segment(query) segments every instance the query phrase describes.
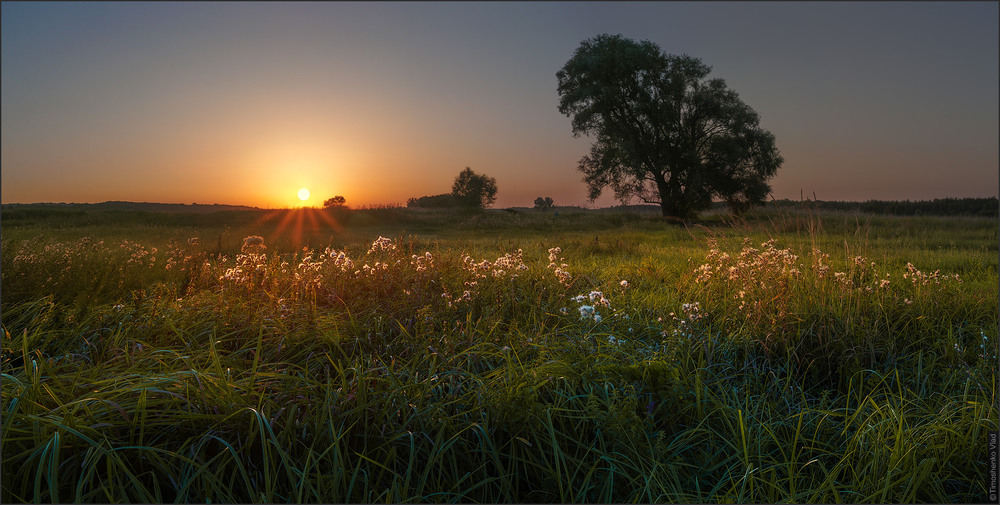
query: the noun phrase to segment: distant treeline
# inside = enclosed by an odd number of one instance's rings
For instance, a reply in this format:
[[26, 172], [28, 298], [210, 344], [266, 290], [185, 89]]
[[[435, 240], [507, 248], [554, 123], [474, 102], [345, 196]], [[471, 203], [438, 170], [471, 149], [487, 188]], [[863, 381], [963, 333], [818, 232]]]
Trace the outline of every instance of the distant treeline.
[[431, 208], [446, 208], [457, 207], [459, 203], [452, 193], [448, 193], [435, 195], [411, 198], [407, 200], [407, 207]]
[[248, 206], [215, 204], [202, 204], [194, 203], [190, 204], [170, 203], [131, 202], [123, 201], [106, 201], [99, 203], [42, 203], [20, 204], [2, 204], [2, 210], [6, 212], [20, 209], [36, 211], [46, 209], [61, 211], [82, 211], [107, 210], [157, 212], [206, 213], [240, 210], [256, 210], [257, 208]]
[[828, 201], [809, 200], [805, 201], [797, 201], [786, 199], [773, 201], [767, 206], [786, 207], [806, 207], [821, 210], [843, 211], [890, 215], [910, 216], [925, 215], [950, 216], [971, 216], [994, 217], [1000, 216], [1000, 200], [994, 196], [990, 198], [954, 198], [936, 199], [928, 201], [893, 201], [871, 200], [863, 202]]

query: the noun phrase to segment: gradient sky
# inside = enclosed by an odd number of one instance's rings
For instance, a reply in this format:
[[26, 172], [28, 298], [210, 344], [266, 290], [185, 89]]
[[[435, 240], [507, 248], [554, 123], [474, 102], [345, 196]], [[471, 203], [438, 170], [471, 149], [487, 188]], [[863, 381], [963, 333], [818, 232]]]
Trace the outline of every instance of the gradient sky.
[[[406, 198], [448, 192], [457, 173], [467, 166], [498, 179], [498, 206], [530, 206], [537, 196], [551, 196], [558, 205], [586, 205], [586, 188], [576, 167], [592, 140], [572, 137], [570, 120], [557, 111], [556, 74], [583, 40], [605, 32], [655, 42], [666, 52], [699, 57], [761, 116], [762, 126], [774, 133], [785, 163], [771, 182], [775, 198], [798, 199], [802, 192], [822, 200], [921, 199], [998, 195], [998, 95], [998, 2], [792, 2], [310, 3], [148, 3], [4, 2], [2, 7], [2, 191], [2, 203], [134, 201], [294, 206], [301, 186], [313, 191], [312, 205], [339, 193], [351, 206], [406, 203]], [[595, 205], [615, 204], [604, 196]]]

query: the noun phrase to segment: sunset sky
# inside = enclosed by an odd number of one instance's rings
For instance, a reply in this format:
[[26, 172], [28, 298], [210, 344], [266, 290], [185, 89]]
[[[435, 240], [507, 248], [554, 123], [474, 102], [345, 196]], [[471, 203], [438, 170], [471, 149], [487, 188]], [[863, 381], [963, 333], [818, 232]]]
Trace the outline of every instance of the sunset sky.
[[[464, 166], [497, 178], [497, 207], [528, 206], [539, 196], [551, 196], [557, 205], [586, 205], [586, 187], [576, 165], [593, 140], [572, 137], [570, 119], [557, 111], [556, 75], [582, 41], [605, 32], [655, 42], [666, 52], [699, 57], [761, 116], [761, 126], [774, 133], [785, 162], [772, 182], [773, 197], [798, 199], [803, 192], [823, 200], [920, 199], [998, 195], [998, 95], [998, 2], [780, 2], [322, 3], [100, 3], [4, 1], [2, 7], [2, 191], [2, 203], [131, 201], [235, 204], [278, 207], [299, 205], [298, 189], [309, 188], [312, 206], [333, 195], [345, 195], [348, 205], [405, 204], [407, 198], [447, 192]], [[608, 196], [593, 205], [615, 204]]]

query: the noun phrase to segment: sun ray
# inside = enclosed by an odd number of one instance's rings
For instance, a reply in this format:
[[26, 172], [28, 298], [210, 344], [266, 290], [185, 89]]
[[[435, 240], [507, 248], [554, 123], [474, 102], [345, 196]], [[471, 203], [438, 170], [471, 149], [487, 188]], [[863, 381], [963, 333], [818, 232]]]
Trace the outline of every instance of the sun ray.
[[327, 209], [306, 208], [276, 210], [268, 213], [255, 220], [252, 226], [256, 228], [265, 226], [276, 221], [270, 240], [276, 242], [283, 238], [287, 238], [295, 249], [312, 246], [311, 241], [312, 236], [326, 229], [331, 230], [333, 235], [342, 234], [344, 230], [342, 225]]

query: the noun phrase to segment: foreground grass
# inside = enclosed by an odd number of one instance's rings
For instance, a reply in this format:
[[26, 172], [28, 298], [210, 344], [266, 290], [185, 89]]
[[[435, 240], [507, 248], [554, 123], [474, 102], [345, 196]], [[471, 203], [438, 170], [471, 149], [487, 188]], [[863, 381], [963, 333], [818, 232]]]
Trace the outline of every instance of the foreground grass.
[[934, 226], [906, 219], [850, 225], [846, 216], [791, 225], [790, 220], [686, 230], [628, 218], [553, 224], [518, 217], [467, 217], [497, 231], [487, 237], [455, 226], [431, 226], [414, 236], [407, 227], [356, 227], [310, 239], [325, 246], [301, 250], [288, 235], [266, 235], [267, 248], [220, 246], [198, 227], [168, 228], [122, 241], [126, 231], [103, 223], [61, 230], [3, 230], [3, 501], [98, 502], [782, 502], [984, 502], [988, 477], [984, 452], [986, 432], [997, 429], [997, 256], [990, 223], [953, 224], [900, 247], [900, 237], [879, 238], [902, 226]]

